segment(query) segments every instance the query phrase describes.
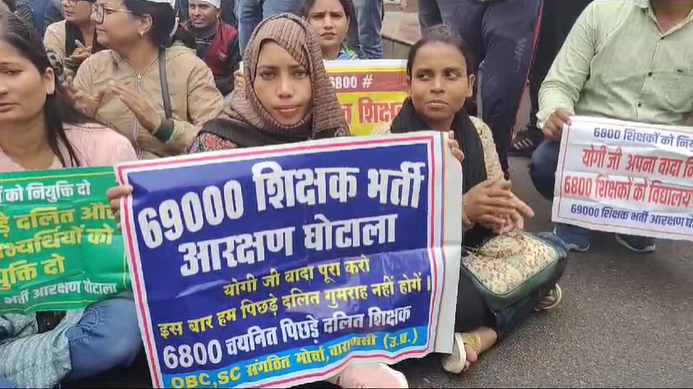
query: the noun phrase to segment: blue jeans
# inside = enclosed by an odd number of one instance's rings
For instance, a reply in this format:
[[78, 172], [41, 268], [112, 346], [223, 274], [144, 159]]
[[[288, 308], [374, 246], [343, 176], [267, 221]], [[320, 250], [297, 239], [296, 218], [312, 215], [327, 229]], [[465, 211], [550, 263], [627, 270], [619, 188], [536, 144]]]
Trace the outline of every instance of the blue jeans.
[[[529, 169], [530, 178], [538, 192], [545, 198], [553, 201], [554, 186], [560, 148], [560, 142], [544, 140], [533, 153]], [[581, 227], [566, 224], [556, 223], [555, 230], [556, 234], [575, 249], [576, 246], [579, 252], [588, 249], [591, 231]], [[626, 247], [637, 252], [649, 252], [654, 250], [654, 239], [648, 237], [625, 235], [618, 235], [619, 238], [627, 243]]]
[[356, 26], [356, 32], [350, 35], [350, 43], [352, 47], [356, 52], [360, 59], [382, 59], [383, 55], [383, 49], [381, 32], [382, 26], [382, 20], [383, 4], [382, 0], [352, 0], [354, 7], [355, 17], [356, 23], [351, 23], [351, 26]]
[[300, 9], [303, 2], [299, 0], [236, 0], [238, 27], [238, 38], [242, 56], [244, 52], [252, 33], [258, 24], [264, 19], [277, 14], [284, 13], [292, 13], [300, 16]]
[[[142, 348], [142, 344], [135, 305], [130, 292], [92, 305], [86, 308], [79, 322], [67, 330], [66, 335], [68, 340], [72, 370], [64, 380], [77, 380], [94, 376], [112, 369], [131, 365]], [[18, 386], [0, 377], [0, 388], [14, 388]]]
[[2, 377], [0, 377], [0, 389], [6, 389], [13, 388], [17, 388], [18, 386]]
[[508, 171], [508, 154], [517, 113], [527, 80], [532, 59], [542, 5], [542, 0], [501, 0], [491, 1], [469, 0], [418, 0], [418, 14], [421, 27], [426, 28], [443, 23], [455, 28], [466, 42], [478, 62], [478, 92], [479, 100], [477, 116], [481, 117], [492, 130], [495, 144], [503, 170]]
[[[544, 140], [533, 153], [529, 167], [529, 175], [534, 186], [541, 195], [552, 202], [554, 196], [555, 176], [557, 168], [560, 146], [560, 142], [554, 141]], [[589, 239], [590, 231], [584, 228], [570, 225], [559, 224], [556, 226], [557, 232], [560, 236], [567, 236], [582, 240]]]

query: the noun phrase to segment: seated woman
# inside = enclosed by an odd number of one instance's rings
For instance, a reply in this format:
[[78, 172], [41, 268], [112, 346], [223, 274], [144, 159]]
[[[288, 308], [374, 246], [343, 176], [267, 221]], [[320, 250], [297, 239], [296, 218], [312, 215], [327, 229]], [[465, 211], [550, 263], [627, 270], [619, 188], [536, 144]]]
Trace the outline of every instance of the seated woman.
[[65, 70], [73, 76], [83, 61], [92, 54], [105, 49], [96, 38], [96, 24], [91, 20], [92, 8], [95, 0], [62, 0], [62, 6], [64, 13], [64, 20], [47, 26], [44, 38], [44, 45], [47, 50], [51, 50], [65, 64]]
[[90, 56], [80, 67], [74, 80], [75, 95], [85, 112], [129, 138], [142, 160], [185, 153], [204, 123], [218, 116], [223, 108], [223, 99], [216, 86], [212, 72], [202, 60], [190, 49], [173, 43], [177, 39], [195, 47], [182, 28], [177, 29], [174, 0], [99, 0], [94, 6], [93, 18], [97, 26], [97, 41], [110, 49]]
[[303, 16], [310, 24], [314, 28], [316, 35], [318, 35], [322, 53], [325, 60], [357, 60], [358, 57], [355, 51], [348, 47], [346, 43], [349, 31], [350, 22], [354, 18], [353, 11], [353, 5], [347, 0], [305, 0], [301, 10]]
[[[356, 52], [349, 48], [346, 42], [350, 24], [353, 18], [353, 6], [349, 0], [305, 0], [301, 8], [301, 12], [305, 20], [309, 22], [315, 33], [318, 37], [323, 60], [359, 60]], [[235, 89], [242, 89], [244, 84], [241, 68], [234, 72], [234, 86]]]
[[[34, 30], [30, 30], [18, 17], [10, 13], [0, 13], [0, 82], [1, 86], [0, 98], [0, 173], [80, 167], [105, 167], [136, 159], [135, 152], [126, 138], [109, 129], [91, 122], [76, 109], [56, 79], [45, 50]], [[41, 312], [29, 315], [15, 314], [0, 314], [0, 378], [0, 387], [51, 388], [61, 381], [85, 378], [115, 368], [129, 365], [142, 347], [134, 302], [130, 294], [117, 296], [91, 305], [83, 309], [64, 312]]]
[[[551, 234], [530, 235], [519, 232], [523, 227], [523, 216], [533, 216], [532, 210], [511, 192], [509, 183], [504, 180], [490, 129], [479, 119], [468, 116], [463, 107], [466, 99], [472, 96], [474, 78], [471, 54], [461, 38], [447, 26], [437, 26], [425, 32], [423, 38], [410, 48], [406, 70], [410, 95], [389, 127], [378, 129], [378, 133], [404, 133], [430, 130], [447, 132], [459, 142], [464, 157], [463, 164], [464, 244], [461, 275], [459, 282], [453, 353], [443, 358], [443, 366], [449, 372], [460, 373], [470, 366], [482, 352], [486, 351], [511, 330], [533, 310], [550, 310], [560, 303], [562, 296], [561, 289], [556, 283], [562, 274], [567, 253], [561, 240]], [[473, 271], [481, 263], [499, 263], [506, 259], [513, 262], [513, 266], [526, 266], [517, 274], [502, 274], [502, 267], [486, 269], [496, 283], [508, 282], [526, 287], [527, 293], [501, 309], [492, 309], [479, 283], [483, 284], [483, 277]], [[539, 261], [526, 257], [539, 256], [553, 262], [557, 265], [548, 268], [548, 273], [544, 273], [545, 281], [534, 287], [531, 281], [519, 278], [536, 270], [529, 265]], [[494, 251], [488, 258], [477, 258], [484, 252]]]
[[[348, 125], [345, 120], [334, 90], [327, 77], [317, 38], [312, 29], [304, 20], [289, 14], [281, 14], [264, 20], [258, 25], [249, 42], [244, 63], [245, 88], [236, 90], [231, 105], [219, 118], [206, 123], [190, 148], [191, 153], [273, 145], [349, 135]], [[408, 388], [406, 377], [400, 373], [383, 364], [353, 364], [331, 379], [331, 383], [347, 388]], [[132, 193], [132, 187], [122, 186], [110, 190], [108, 194], [115, 214], [119, 217], [119, 199]]]

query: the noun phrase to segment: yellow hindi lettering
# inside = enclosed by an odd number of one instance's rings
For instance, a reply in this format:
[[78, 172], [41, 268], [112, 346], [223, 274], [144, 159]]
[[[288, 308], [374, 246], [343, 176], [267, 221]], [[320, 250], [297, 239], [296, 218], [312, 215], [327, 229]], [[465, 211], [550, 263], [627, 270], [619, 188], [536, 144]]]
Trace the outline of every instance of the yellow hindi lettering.
[[168, 325], [166, 324], [158, 324], [158, 328], [160, 332], [160, 336], [164, 339], [168, 339], [170, 333], [168, 329]]
[[54, 234], [58, 239], [59, 243], [67, 245], [81, 245], [82, 241], [83, 229], [75, 226], [65, 231], [59, 231]]
[[64, 262], [65, 258], [57, 254], [52, 254], [50, 259], [42, 261], [40, 265], [43, 265], [44, 274], [49, 275], [58, 275], [64, 273]]
[[399, 289], [401, 294], [405, 295], [414, 292], [414, 291], [421, 292], [422, 288], [421, 281], [421, 273], [415, 273], [413, 278], [410, 279], [407, 275], [403, 275], [404, 279], [398, 281]]
[[285, 281], [288, 283], [294, 283], [302, 281], [310, 281], [314, 279], [314, 266], [306, 266], [304, 267], [287, 271], [285, 273]]
[[370, 273], [370, 259], [363, 254], [360, 259], [352, 260], [346, 260], [344, 263], [345, 272], [350, 275], [354, 275], [362, 273]]
[[219, 312], [216, 314], [217, 318], [217, 321], [220, 326], [225, 326], [229, 322], [235, 322], [236, 320], [236, 308], [232, 308], [224, 311]]
[[183, 336], [183, 322], [174, 322], [172, 323], [161, 323], [157, 325], [160, 332], [160, 336], [167, 340], [170, 335]]
[[268, 311], [273, 313], [276, 317], [278, 310], [277, 299], [274, 295], [270, 293], [268, 299], [256, 302], [246, 299], [242, 300], [240, 308], [242, 317], [245, 319], [249, 316], [255, 317], [259, 314], [260, 315], [267, 313]]
[[38, 274], [37, 269], [37, 263], [30, 263], [25, 260], [21, 261], [17, 261], [13, 263], [9, 266], [9, 270], [12, 272], [17, 282], [21, 281], [26, 282], [30, 281], [36, 278]]
[[248, 273], [245, 281], [239, 281], [232, 277], [232, 282], [224, 287], [224, 294], [229, 297], [238, 296], [243, 292], [248, 293], [253, 293], [257, 291], [257, 280], [252, 274]]
[[280, 284], [279, 272], [275, 269], [273, 267], [270, 271], [270, 274], [262, 277], [262, 282], [263, 286], [267, 288], [271, 288], [278, 287]]
[[61, 247], [61, 243], [60, 226], [59, 226], [49, 230], [40, 231], [34, 234], [33, 240], [38, 244], [39, 251], [45, 248], [53, 249], [57, 249]]
[[392, 277], [388, 276], [383, 276], [383, 283], [371, 284], [371, 290], [372, 294], [379, 297], [387, 297], [394, 296], [394, 282]]
[[350, 300], [364, 300], [368, 299], [368, 291], [367, 286], [363, 285], [357, 285], [357, 286], [338, 288], [324, 291], [324, 297], [328, 302], [327, 306], [334, 309], [339, 307], [338, 301], [348, 302]]
[[7, 258], [12, 258], [17, 255], [17, 250], [15, 246], [11, 243], [0, 243], [0, 259]]
[[389, 348], [395, 348], [399, 345], [397, 336], [389, 336], [391, 337], [387, 338]]
[[320, 291], [308, 292], [304, 292], [297, 288], [292, 288], [289, 295], [282, 296], [282, 303], [287, 310], [292, 309], [298, 306], [303, 306], [312, 305], [316, 306], [320, 304]]
[[205, 332], [209, 327], [209, 329], [213, 328], [212, 323], [212, 314], [204, 317], [196, 319], [192, 319], [187, 321], [188, 327], [192, 332], [196, 333]]
[[432, 287], [431, 276], [429, 276], [431, 275], [427, 276], [427, 291], [429, 291], [430, 292]]
[[323, 277], [325, 283], [327, 284], [334, 283], [334, 279], [330, 276], [339, 277], [341, 276], [341, 265], [340, 262], [325, 264], [318, 266], [318, 271]]
[[86, 228], [85, 231], [87, 235], [87, 240], [90, 244], [97, 245], [108, 245], [112, 244], [113, 234], [115, 230], [107, 224], [103, 224], [102, 228]]
[[262, 361], [257, 359], [246, 367], [246, 371], [249, 377], [253, 377], [262, 373], [268, 374], [269, 373], [276, 372], [288, 369], [291, 367], [289, 356], [282, 357], [278, 357], [274, 355], [269, 355], [266, 359]]
[[114, 218], [113, 214], [110, 208], [107, 204], [103, 203], [92, 203], [87, 206], [81, 207], [81, 220], [105, 220]]
[[40, 242], [33, 238], [31, 239], [27, 239], [15, 242], [14, 243], [14, 248], [18, 254], [33, 254], [41, 252], [41, 247]]
[[249, 316], [252, 315], [253, 317], [257, 316], [257, 307], [253, 301], [248, 299], [245, 299], [241, 301], [241, 303], [240, 308], [243, 319], [245, 319]]
[[337, 357], [343, 355], [343, 354], [348, 352], [351, 348], [351, 341], [349, 340], [345, 340], [347, 341], [344, 341], [329, 347], [329, 352], [331, 357]]
[[9, 223], [9, 219], [4, 213], [0, 212], [0, 236], [2, 236], [6, 238], [9, 236], [10, 228]]
[[373, 334], [370, 334], [363, 337], [361, 337], [362, 342], [360, 343], [364, 346], [375, 346], [376, 344], [377, 337]]
[[258, 308], [257, 309], [259, 314], [264, 314], [268, 312], [272, 312], [275, 317], [278, 311], [277, 299], [274, 295], [270, 293], [270, 298], [256, 303]]
[[13, 273], [8, 269], [6, 268], [2, 268], [4, 269], [0, 269], [0, 291], [7, 291], [12, 289], [12, 287], [16, 282], [16, 278], [15, 278]]
[[309, 351], [305, 349], [301, 349], [299, 352], [294, 354], [295, 359], [298, 364], [306, 365], [316, 363], [321, 363], [327, 360], [323, 346], [320, 346], [317, 350]]
[[20, 216], [15, 216], [14, 219], [18, 228], [24, 230], [30, 230], [42, 226], [51, 226], [60, 224], [60, 214], [56, 207], [39, 207], [31, 210], [29, 214]]

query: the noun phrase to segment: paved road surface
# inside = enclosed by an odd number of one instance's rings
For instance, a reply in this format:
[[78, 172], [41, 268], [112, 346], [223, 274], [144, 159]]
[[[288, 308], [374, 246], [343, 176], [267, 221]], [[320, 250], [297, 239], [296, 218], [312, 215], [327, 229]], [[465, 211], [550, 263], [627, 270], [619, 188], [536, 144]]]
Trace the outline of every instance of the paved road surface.
[[[589, 253], [571, 255], [570, 262], [561, 283], [565, 295], [563, 305], [552, 313], [532, 317], [501, 345], [485, 354], [463, 378], [444, 374], [435, 357], [428, 357], [423, 364], [417, 361], [401, 363], [401, 367], [415, 388], [482, 387], [693, 387], [693, 270], [693, 244], [661, 240], [655, 253], [648, 255], [632, 254], [617, 244], [611, 234], [596, 236]], [[527, 226], [530, 231], [549, 230], [550, 203], [539, 196], [528, 181], [526, 159], [513, 159], [511, 174], [517, 194], [530, 204], [538, 215]]]
[[[396, 367], [407, 375], [413, 388], [489, 387], [693, 387], [693, 379], [693, 255], [690, 244], [666, 241], [660, 241], [657, 252], [649, 255], [634, 255], [616, 244], [612, 236], [605, 234], [596, 237], [588, 254], [573, 254], [562, 283], [565, 295], [563, 306], [551, 313], [533, 316], [501, 345], [485, 354], [465, 376], [446, 375], [435, 356], [420, 360], [407, 361]], [[512, 176], [517, 193], [535, 208], [537, 215], [527, 228], [532, 231], [550, 229], [550, 205], [533, 190], [527, 176], [526, 159], [513, 159]], [[78, 387], [141, 387], [149, 384], [145, 361], [139, 361], [137, 369], [82, 383]]]

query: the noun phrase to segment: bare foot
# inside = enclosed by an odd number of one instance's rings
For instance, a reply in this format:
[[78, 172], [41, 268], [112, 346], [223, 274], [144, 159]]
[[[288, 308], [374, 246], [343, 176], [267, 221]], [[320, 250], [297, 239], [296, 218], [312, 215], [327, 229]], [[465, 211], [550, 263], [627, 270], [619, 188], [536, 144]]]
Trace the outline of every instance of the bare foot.
[[474, 362], [476, 362], [478, 358], [477, 352], [474, 349], [474, 348], [469, 345], [465, 344], [464, 346], [466, 353], [466, 359], [465, 366], [463, 370], [464, 371], [468, 370]]

